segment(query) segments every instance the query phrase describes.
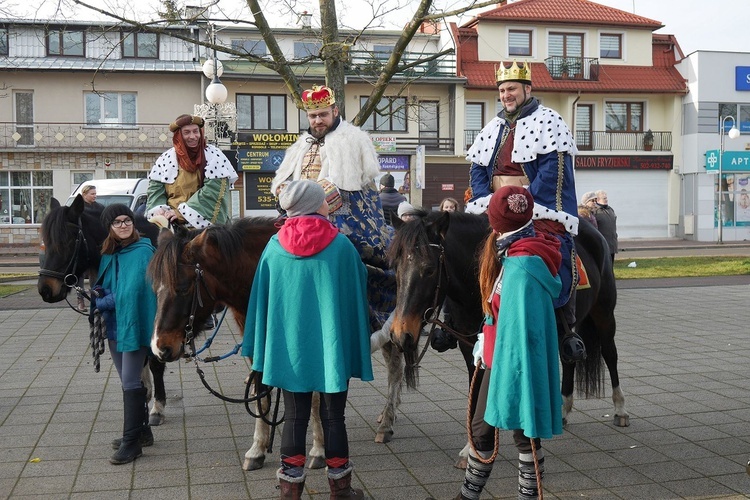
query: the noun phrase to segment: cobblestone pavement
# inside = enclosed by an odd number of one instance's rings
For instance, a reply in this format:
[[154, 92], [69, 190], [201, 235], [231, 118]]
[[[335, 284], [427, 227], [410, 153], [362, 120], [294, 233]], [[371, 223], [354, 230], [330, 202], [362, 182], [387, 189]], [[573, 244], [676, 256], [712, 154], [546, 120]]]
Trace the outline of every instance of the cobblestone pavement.
[[[627, 428], [614, 427], [610, 386], [602, 399], [577, 400], [565, 434], [546, 443], [545, 498], [653, 499], [700, 498], [740, 499], [750, 497], [750, 479], [744, 469], [750, 454], [750, 334], [750, 279], [721, 282], [683, 282], [669, 287], [621, 288], [617, 307], [619, 370], [631, 422]], [[183, 362], [169, 364], [166, 377], [168, 399], [166, 423], [154, 429], [156, 443], [131, 465], [109, 465], [109, 441], [119, 434], [122, 420], [119, 379], [106, 353], [102, 358], [102, 373], [93, 373], [86, 318], [65, 307], [34, 303], [34, 289], [25, 296], [0, 299], [0, 498], [151, 499], [277, 499], [275, 471], [278, 460], [278, 439], [263, 469], [248, 473], [241, 469], [244, 453], [249, 447], [254, 424], [241, 405], [224, 403], [205, 391], [192, 364]], [[377, 416], [384, 402], [385, 372], [380, 354], [373, 357], [377, 378], [373, 383], [352, 382], [347, 419], [356, 484], [373, 499], [453, 498], [464, 474], [452, 466], [466, 439], [464, 431], [467, 379], [460, 354], [455, 350], [441, 354], [431, 351], [423, 358], [419, 390], [404, 393], [392, 443], [374, 444]], [[503, 432], [499, 456], [483, 498], [515, 498], [515, 453], [509, 433]], [[241, 396], [248, 365], [237, 356], [204, 368], [209, 382], [227, 395]], [[304, 498], [327, 499], [328, 488], [323, 470], [310, 471]], [[238, 340], [237, 327], [231, 324], [223, 328], [211, 349], [212, 355], [228, 352]]]

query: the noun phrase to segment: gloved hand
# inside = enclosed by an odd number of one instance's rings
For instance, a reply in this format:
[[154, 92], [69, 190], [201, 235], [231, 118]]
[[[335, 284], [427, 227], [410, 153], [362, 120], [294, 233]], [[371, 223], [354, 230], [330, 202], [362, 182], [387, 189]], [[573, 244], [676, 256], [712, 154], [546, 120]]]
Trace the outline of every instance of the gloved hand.
[[480, 367], [483, 369], [487, 367], [483, 362], [482, 358], [484, 347], [484, 336], [482, 332], [477, 335], [477, 341], [474, 346], [473, 350], [474, 366], [481, 362]]

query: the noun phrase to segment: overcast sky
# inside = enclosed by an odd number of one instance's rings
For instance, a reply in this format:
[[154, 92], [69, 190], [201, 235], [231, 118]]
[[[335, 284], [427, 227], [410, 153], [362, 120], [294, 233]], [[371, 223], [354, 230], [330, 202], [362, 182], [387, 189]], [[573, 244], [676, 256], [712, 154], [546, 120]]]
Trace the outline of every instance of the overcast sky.
[[[599, 3], [656, 20], [665, 25], [658, 33], [675, 35], [685, 55], [697, 50], [750, 51], [750, 0], [595, 0]], [[360, 28], [368, 8], [363, 0], [337, 0], [337, 10], [344, 15], [346, 26]], [[93, 5], [124, 6], [127, 10], [136, 9], [149, 20], [159, 4], [159, 0], [86, 0]], [[0, 0], [0, 4], [24, 16], [33, 17], [35, 12], [28, 6], [43, 3], [47, 8], [38, 11], [41, 17], [49, 16], [50, 7], [67, 0]], [[390, 29], [401, 26], [411, 14], [418, 0], [375, 0], [375, 4], [393, 4], [397, 1], [407, 7], [391, 17], [395, 23], [385, 26]], [[220, 0], [219, 5], [232, 15], [236, 14], [240, 6], [247, 6], [243, 0]], [[319, 2], [315, 0], [296, 0], [297, 10], [303, 10], [308, 3], [310, 12], [317, 12]], [[101, 18], [92, 11], [77, 8], [76, 18], [89, 20]], [[460, 0], [436, 0], [436, 5], [454, 7], [466, 4]], [[195, 5], [206, 4], [209, 0], [178, 0], [178, 5], [190, 4]], [[288, 23], [297, 24], [287, 18], [273, 23], [278, 27]], [[469, 20], [470, 15], [457, 20], [460, 24]], [[282, 2], [267, 2], [271, 4]]]

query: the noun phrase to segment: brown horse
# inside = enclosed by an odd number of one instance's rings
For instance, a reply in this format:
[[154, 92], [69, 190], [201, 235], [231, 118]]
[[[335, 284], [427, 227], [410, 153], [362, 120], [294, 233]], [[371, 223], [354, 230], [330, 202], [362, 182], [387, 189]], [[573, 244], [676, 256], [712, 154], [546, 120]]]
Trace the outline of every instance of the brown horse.
[[[178, 360], [185, 353], [185, 346], [206, 321], [218, 302], [226, 304], [232, 311], [239, 327], [243, 332], [251, 286], [260, 256], [268, 241], [278, 230], [275, 218], [246, 218], [226, 226], [212, 226], [204, 230], [174, 233], [163, 232], [149, 270], [157, 295], [157, 317], [152, 343], [152, 351], [164, 361]], [[381, 348], [388, 367], [388, 397], [380, 418], [375, 442], [388, 442], [391, 438], [402, 387], [403, 371], [403, 357], [389, 342]], [[251, 448], [245, 453], [244, 470], [255, 470], [263, 466], [270, 435], [268, 423], [261, 419], [257, 419]], [[313, 446], [309, 454], [308, 468], [319, 468], [325, 464], [322, 429], [316, 411], [313, 411]]]

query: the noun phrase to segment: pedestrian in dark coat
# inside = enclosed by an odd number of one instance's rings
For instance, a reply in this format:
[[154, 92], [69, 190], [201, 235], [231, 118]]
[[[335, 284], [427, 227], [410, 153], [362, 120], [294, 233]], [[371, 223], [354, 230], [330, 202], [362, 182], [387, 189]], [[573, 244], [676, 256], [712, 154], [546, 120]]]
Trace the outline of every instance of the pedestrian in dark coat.
[[608, 197], [607, 192], [599, 189], [596, 193], [596, 207], [594, 213], [597, 223], [598, 230], [604, 237], [608, 244], [612, 261], [614, 264], [614, 259], [618, 249], [617, 223], [616, 225], [617, 217], [614, 210], [608, 204]]

